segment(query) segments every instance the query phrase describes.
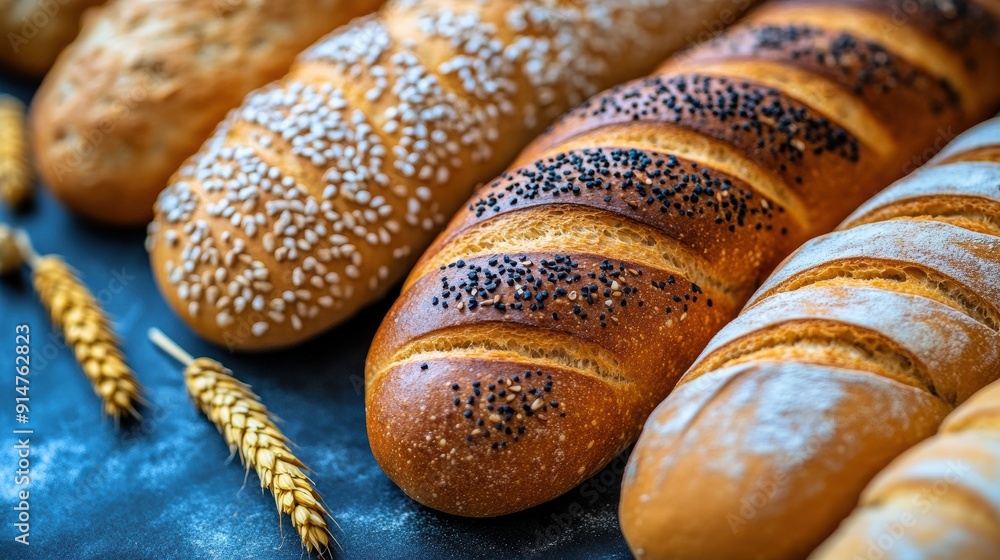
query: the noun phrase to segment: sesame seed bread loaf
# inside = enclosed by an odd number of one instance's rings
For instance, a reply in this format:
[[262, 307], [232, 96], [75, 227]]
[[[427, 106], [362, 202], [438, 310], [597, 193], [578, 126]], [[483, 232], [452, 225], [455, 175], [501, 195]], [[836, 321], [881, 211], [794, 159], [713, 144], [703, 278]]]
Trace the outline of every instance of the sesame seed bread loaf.
[[685, 33], [663, 31], [668, 24], [699, 25], [734, 7], [730, 0], [683, 2], [671, 0], [396, 0], [376, 15], [336, 31], [304, 52], [286, 77], [249, 95], [197, 154], [185, 164], [159, 199], [148, 239], [154, 271], [167, 300], [202, 336], [236, 349], [257, 350], [297, 344], [346, 319], [397, 283], [477, 183], [493, 177], [546, 125], [571, 106], [604, 87], [649, 71], [661, 58], [684, 43]]
[[[995, 382], [970, 398], [947, 417], [935, 436], [910, 450], [895, 460], [868, 485], [862, 494], [860, 506], [810, 558], [814, 560], [828, 560], [876, 558], [883, 560], [995, 560], [1000, 557], [1000, 401], [1000, 382]], [[978, 196], [972, 190], [967, 195]]]
[[383, 0], [114, 0], [89, 14], [78, 39], [64, 51], [38, 91], [32, 105], [32, 133], [34, 152], [43, 181], [68, 208], [90, 219], [116, 225], [140, 225], [149, 221], [157, 194], [166, 187], [171, 174], [195, 151], [229, 110], [238, 105], [245, 94], [283, 75], [299, 52], [331, 30], [377, 8]]
[[[957, 2], [969, 13], [924, 9], [886, 34], [892, 11], [908, 1], [794, 1], [769, 3], [720, 37], [672, 60], [650, 78], [616, 88], [581, 105], [525, 150], [511, 169], [480, 189], [419, 261], [376, 336], [366, 365], [368, 435], [378, 463], [408, 494], [426, 505], [458, 515], [489, 516], [514, 512], [558, 496], [597, 471], [633, 441], [647, 415], [663, 399], [715, 333], [732, 318], [778, 261], [807, 238], [828, 231], [864, 200], [900, 176], [909, 159], [933, 146], [938, 130], [965, 128], [1000, 105], [1000, 47], [981, 31], [983, 9]], [[681, 510], [712, 499], [708, 488], [699, 485], [702, 496], [679, 502]], [[961, 40], [935, 39], [955, 27], [962, 29]], [[674, 531], [658, 525], [657, 537]]]
[[[934, 432], [950, 411], [1000, 376], [1000, 140], [1000, 119], [983, 124], [957, 139], [925, 167], [876, 196], [848, 218], [839, 231], [809, 241], [784, 262], [753, 297], [740, 316], [721, 331], [647, 422], [626, 468], [620, 507], [622, 530], [638, 558], [722, 558], [801, 559], [822, 542], [852, 510], [866, 484], [893, 459]], [[999, 543], [997, 502], [977, 504], [965, 491], [976, 487], [980, 471], [995, 479], [1000, 473], [996, 445], [984, 439], [982, 454], [963, 457], [976, 465], [969, 478], [950, 489], [949, 506], [910, 513], [929, 525], [926, 530], [906, 528], [894, 551], [862, 549], [865, 527], [881, 532], [880, 522], [898, 518], [925, 483], [933, 487], [937, 463], [905, 460], [897, 472], [876, 482], [863, 499], [871, 514], [861, 513], [836, 551], [856, 550], [859, 555], [834, 553], [827, 558], [995, 558]], [[939, 547], [971, 551], [992, 545], [993, 556], [935, 555]], [[957, 523], [954, 514], [967, 516], [970, 526], [946, 535], [942, 524]], [[938, 446], [940, 459], [964, 443]], [[993, 523], [986, 532], [972, 521]], [[910, 545], [928, 544], [922, 553]]]
[[82, 12], [93, 6], [103, 4], [105, 0], [8, 0], [0, 3], [0, 34], [4, 39], [0, 44], [0, 65], [30, 76], [41, 76], [50, 68], [58, 55], [78, 34]]

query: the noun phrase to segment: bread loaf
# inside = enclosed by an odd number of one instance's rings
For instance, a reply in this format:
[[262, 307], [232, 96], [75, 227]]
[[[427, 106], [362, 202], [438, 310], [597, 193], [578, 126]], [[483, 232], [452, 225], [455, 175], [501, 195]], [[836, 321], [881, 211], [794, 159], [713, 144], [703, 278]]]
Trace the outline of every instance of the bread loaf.
[[634, 441], [644, 420], [719, 329], [732, 319], [769, 269], [806, 238], [831, 229], [862, 201], [901, 175], [907, 160], [934, 144], [938, 130], [965, 127], [1000, 104], [1000, 52], [981, 28], [986, 12], [972, 4], [944, 12], [928, 7], [888, 33], [883, 30], [903, 1], [798, 1], [770, 3], [719, 38], [672, 61], [652, 77], [613, 89], [581, 105], [525, 150], [512, 169], [479, 190], [417, 264], [375, 338], [365, 370], [369, 438], [377, 460], [390, 477], [420, 503], [451, 513], [470, 516], [502, 515], [547, 501], [580, 483]]
[[151, 219], [154, 200], [184, 159], [194, 153], [228, 111], [237, 105], [246, 93], [285, 74], [295, 55], [325, 34], [354, 17], [374, 10], [383, 0], [114, 0], [89, 14], [79, 38], [62, 55], [37, 92], [32, 108], [34, 153], [44, 181], [64, 204], [86, 218], [117, 225], [141, 225]]
[[41, 76], [49, 69], [59, 54], [78, 34], [82, 14], [87, 8], [103, 4], [105, 0], [8, 0], [0, 4], [0, 34], [4, 39], [0, 44], [0, 65], [30, 76]]
[[[728, 558], [789, 559], [806, 557], [849, 514], [866, 484], [897, 455], [931, 435], [949, 412], [1000, 375], [1000, 120], [993, 120], [961, 136], [926, 167], [873, 198], [849, 218], [837, 232], [807, 242], [767, 280], [738, 318], [719, 333], [647, 422], [626, 468], [620, 507], [622, 529], [635, 555], [641, 558]], [[927, 538], [948, 519], [942, 508], [932, 530], [915, 539]], [[959, 504], [971, 517], [988, 515], [971, 504]], [[873, 506], [891, 498], [873, 489]], [[984, 541], [969, 541], [970, 550]], [[899, 558], [923, 558], [901, 553]]]
[[285, 78], [250, 95], [178, 174], [160, 198], [149, 238], [153, 269], [168, 301], [202, 336], [233, 348], [254, 350], [286, 346], [307, 339], [347, 318], [394, 286], [478, 182], [494, 177], [550, 120], [599, 89], [649, 71], [662, 57], [682, 44], [685, 34], [664, 31], [665, 26], [697, 25], [734, 7], [730, 0], [679, 2], [672, 0], [396, 0], [376, 16], [355, 22], [306, 50]]
[[828, 541], [809, 558], [816, 560], [838, 560], [848, 558], [878, 558], [884, 560], [994, 560], [1000, 557], [1000, 484], [997, 479], [1000, 474], [1000, 382], [995, 382], [968, 400], [947, 417], [936, 436], [905, 453], [875, 478], [862, 495], [861, 504]]

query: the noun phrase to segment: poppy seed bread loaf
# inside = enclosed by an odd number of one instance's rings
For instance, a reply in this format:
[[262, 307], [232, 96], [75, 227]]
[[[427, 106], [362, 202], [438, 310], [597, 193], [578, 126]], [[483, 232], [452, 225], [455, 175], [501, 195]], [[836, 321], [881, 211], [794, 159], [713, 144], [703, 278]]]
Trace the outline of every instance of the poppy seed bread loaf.
[[[501, 515], [528, 508], [566, 492], [596, 472], [635, 440], [643, 423], [711, 339], [736, 314], [772, 268], [799, 243], [832, 229], [863, 201], [904, 174], [907, 162], [936, 143], [941, 130], [961, 130], [992, 114], [1000, 104], [1000, 44], [994, 42], [991, 14], [975, 3], [931, 3], [899, 25], [892, 14], [910, 0], [830, 1], [793, 0], [767, 3], [740, 24], [667, 63], [651, 77], [617, 87], [580, 105], [529, 146], [509, 170], [477, 191], [415, 267], [376, 336], [367, 361], [366, 396], [369, 439], [378, 463], [405, 492], [429, 507], [464, 516]], [[702, 486], [699, 495], [680, 502], [662, 498], [680, 512], [713, 499], [710, 487]], [[655, 540], [676, 532], [676, 526], [653, 524], [647, 536]], [[677, 557], [720, 558], [739, 556], [732, 553]]]

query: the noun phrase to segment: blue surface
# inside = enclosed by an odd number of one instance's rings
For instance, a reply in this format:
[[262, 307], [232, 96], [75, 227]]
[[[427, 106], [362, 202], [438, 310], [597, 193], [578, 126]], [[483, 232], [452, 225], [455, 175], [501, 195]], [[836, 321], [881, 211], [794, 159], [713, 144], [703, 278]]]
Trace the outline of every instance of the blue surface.
[[[39, 252], [62, 254], [103, 302], [116, 323], [126, 355], [153, 404], [142, 421], [119, 433], [101, 415], [99, 402], [73, 358], [51, 326], [27, 281], [0, 281], [0, 362], [5, 373], [0, 390], [0, 527], [0, 558], [289, 558], [304, 558], [286, 517], [282, 538], [272, 497], [259, 489], [257, 477], [251, 472], [244, 487], [244, 470], [237, 459], [227, 462], [228, 450], [213, 426], [192, 407], [183, 388], [180, 367], [148, 343], [146, 329], [156, 325], [191, 352], [220, 360], [252, 386], [272, 411], [284, 419], [282, 429], [297, 444], [301, 458], [314, 469], [314, 478], [340, 528], [334, 532], [343, 548], [340, 558], [494, 558], [499, 557], [616, 558], [629, 557], [616, 517], [623, 457], [564, 497], [521, 514], [488, 520], [470, 520], [437, 513], [411, 501], [382, 473], [371, 454], [364, 426], [363, 368], [367, 347], [390, 302], [372, 307], [347, 324], [302, 347], [269, 355], [234, 355], [201, 341], [168, 309], [154, 286], [143, 245], [144, 232], [105, 229], [74, 219], [43, 190], [29, 213], [15, 216], [0, 207], [0, 220], [28, 229]], [[15, 421], [14, 361], [15, 325], [30, 325], [32, 358], [29, 423], [22, 426]], [[15, 428], [31, 428], [30, 485], [15, 485], [17, 464]], [[17, 491], [30, 491], [30, 546], [14, 543]], [[27, 100], [35, 84], [0, 80], [0, 89]]]

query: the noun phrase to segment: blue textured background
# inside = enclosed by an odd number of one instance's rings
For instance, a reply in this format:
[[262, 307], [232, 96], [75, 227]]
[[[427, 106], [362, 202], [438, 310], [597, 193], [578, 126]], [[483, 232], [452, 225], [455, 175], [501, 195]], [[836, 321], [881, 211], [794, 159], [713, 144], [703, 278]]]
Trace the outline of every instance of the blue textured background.
[[[389, 303], [381, 303], [323, 337], [297, 349], [265, 355], [234, 355], [198, 340], [166, 306], [154, 286], [143, 245], [144, 232], [108, 230], [74, 219], [42, 190], [30, 212], [17, 216], [0, 207], [0, 221], [28, 229], [38, 250], [63, 255], [101, 300], [116, 322], [129, 361], [152, 402], [143, 421], [118, 434], [100, 412], [99, 401], [71, 355], [55, 334], [28, 281], [0, 281], [0, 424], [0, 558], [302, 558], [297, 537], [285, 517], [282, 539], [272, 498], [258, 488], [258, 478], [251, 472], [244, 487], [244, 471], [237, 458], [227, 463], [228, 449], [213, 427], [191, 405], [183, 389], [180, 366], [152, 347], [145, 336], [148, 328], [156, 325], [194, 354], [217, 358], [253, 387], [272, 411], [284, 419], [282, 429], [297, 445], [301, 458], [313, 468], [315, 480], [340, 528], [334, 532], [343, 547], [340, 558], [485, 558], [489, 557], [612, 558], [629, 557], [616, 516], [622, 458], [559, 500], [522, 513], [492, 520], [468, 520], [438, 513], [411, 502], [380, 470], [370, 452], [364, 425], [363, 366], [368, 345]], [[30, 379], [31, 477], [31, 547], [14, 544], [15, 500], [15, 435], [14, 327], [19, 324], [30, 325], [33, 369]], [[35, 84], [0, 79], [0, 89], [28, 101]]]

